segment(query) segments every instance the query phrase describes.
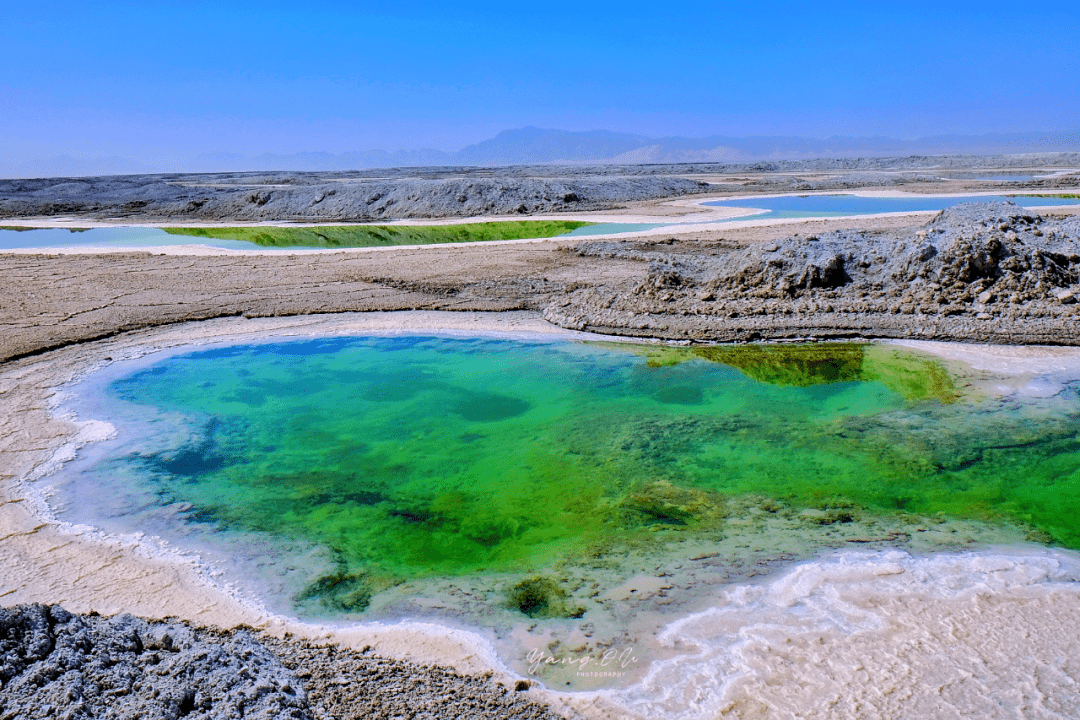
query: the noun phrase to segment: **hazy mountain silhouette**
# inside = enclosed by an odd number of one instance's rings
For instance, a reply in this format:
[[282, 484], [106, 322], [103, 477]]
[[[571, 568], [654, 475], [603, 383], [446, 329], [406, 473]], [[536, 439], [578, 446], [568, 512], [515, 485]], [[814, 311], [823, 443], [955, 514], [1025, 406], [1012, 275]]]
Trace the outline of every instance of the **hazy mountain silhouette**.
[[770, 160], [961, 154], [1013, 154], [1035, 152], [1080, 151], [1080, 133], [999, 133], [979, 135], [939, 135], [904, 141], [886, 137], [833, 137], [821, 139], [786, 136], [653, 137], [604, 130], [574, 131], [528, 127], [503, 131], [489, 139], [452, 152], [429, 149], [402, 151], [368, 150], [336, 154], [325, 152], [249, 155], [230, 153], [209, 153], [173, 167], [159, 167], [152, 161], [117, 157], [90, 159], [61, 156], [31, 162], [0, 164], [0, 177], [32, 177], [185, 171], [293, 170], [297, 171], [346, 170], [395, 167], [520, 165], [524, 164], [750, 162]]

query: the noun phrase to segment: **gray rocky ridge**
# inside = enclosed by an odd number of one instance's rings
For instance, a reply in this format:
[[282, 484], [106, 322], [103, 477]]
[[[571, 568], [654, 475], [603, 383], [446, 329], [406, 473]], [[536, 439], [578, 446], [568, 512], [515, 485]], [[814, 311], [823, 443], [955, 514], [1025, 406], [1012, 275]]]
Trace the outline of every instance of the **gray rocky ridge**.
[[504, 167], [438, 167], [306, 172], [290, 171], [161, 174], [0, 180], [0, 218], [65, 217], [136, 222], [375, 222], [395, 219], [519, 215], [613, 209], [626, 203], [708, 193], [808, 192], [868, 188], [905, 187], [924, 191], [948, 189], [951, 183], [968, 182], [980, 167], [1006, 173], [999, 182], [977, 182], [979, 189], [1003, 188], [1074, 192], [1080, 185], [1080, 153], [1049, 153], [1007, 156], [928, 156], [770, 161], [751, 163], [672, 163], [625, 165], [527, 165]]
[[1080, 297], [1080, 220], [1074, 217], [1050, 221], [1011, 202], [961, 204], [942, 212], [921, 227], [875, 232], [844, 230], [802, 235], [736, 249], [719, 247], [708, 251], [655, 244], [598, 242], [582, 243], [574, 249], [580, 255], [649, 262], [647, 276], [632, 287], [593, 286], [575, 291], [547, 306], [546, 318], [563, 326], [617, 333], [717, 341], [844, 337], [905, 337], [1002, 342], [1075, 343], [1076, 300]]
[[322, 174], [293, 173], [276, 175], [258, 174], [238, 176], [137, 176], [43, 180], [0, 181], [0, 217], [57, 216], [138, 219], [144, 221], [235, 221], [240, 222], [296, 220], [311, 222], [362, 222], [414, 218], [467, 217], [481, 215], [512, 215], [605, 209], [623, 202], [682, 196], [708, 191], [708, 183], [691, 179], [661, 176], [597, 178], [589, 177], [549, 178], [488, 177], [412, 177], [397, 179], [361, 179]]
[[306, 694], [298, 678], [247, 632], [221, 636], [177, 623], [153, 624], [128, 616], [109, 618], [73, 615], [59, 606], [28, 605], [0, 610], [0, 682], [0, 717], [7, 719], [63, 718], [70, 720], [97, 718], [142, 718], [149, 720], [244, 718], [263, 720], [285, 718], [308, 719]]
[[60, 606], [26, 605], [0, 609], [0, 717], [4, 720], [180, 720], [377, 720], [405, 717], [426, 720], [489, 718], [496, 720], [558, 720], [558, 716], [529, 697], [528, 682], [513, 688], [495, 683], [490, 676], [464, 676], [450, 669], [381, 658], [371, 653], [257, 635], [251, 630], [223, 631], [195, 628], [180, 622], [150, 622], [126, 615], [109, 618], [69, 613]]

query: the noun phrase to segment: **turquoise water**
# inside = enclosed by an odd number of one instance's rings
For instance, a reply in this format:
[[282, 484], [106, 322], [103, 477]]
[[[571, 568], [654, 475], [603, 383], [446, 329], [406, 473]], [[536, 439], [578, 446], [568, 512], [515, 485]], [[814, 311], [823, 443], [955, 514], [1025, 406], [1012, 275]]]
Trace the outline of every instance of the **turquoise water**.
[[579, 228], [560, 237], [585, 237], [598, 235], [636, 232], [640, 232], [666, 226], [666, 224], [628, 223], [600, 223], [598, 224]]
[[[765, 214], [756, 215], [752, 219], [807, 218], [868, 215], [897, 212], [940, 211], [963, 202], [986, 202], [1008, 200], [1028, 208], [1080, 204], [1080, 199], [1049, 198], [1026, 196], [973, 196], [951, 197], [865, 197], [853, 195], [838, 194], [833, 195], [778, 196], [719, 201], [704, 203], [708, 206], [750, 208], [768, 210]], [[745, 218], [732, 218], [738, 220]]]
[[[54, 228], [12, 229], [0, 228], [0, 250], [42, 248], [63, 248], [85, 246], [98, 246], [143, 248], [193, 244], [191, 240], [169, 234], [158, 228], [138, 227], [117, 227], [113, 228], [70, 229]], [[262, 249], [257, 245], [249, 242], [199, 238], [198, 244], [227, 249]]]
[[[1015, 525], [1046, 540], [1080, 548], [1080, 400], [1074, 387], [1032, 406], [966, 399], [937, 361], [905, 350], [876, 345], [762, 346], [677, 349], [639, 346], [426, 337], [324, 339], [219, 348], [170, 357], [109, 382], [82, 416], [109, 419], [121, 432], [72, 465], [61, 485], [69, 517], [117, 532], [145, 532], [221, 546], [242, 544], [263, 560], [290, 551], [291, 601], [313, 613], [363, 613], [378, 595], [407, 582], [497, 574], [522, 578], [558, 567], [590, 567], [644, 541], [652, 548], [715, 537], [743, 497], [765, 508], [818, 508], [831, 523], [910, 513]], [[525, 614], [574, 613], [543, 580], [526, 581], [516, 590], [491, 602], [512, 602]]]

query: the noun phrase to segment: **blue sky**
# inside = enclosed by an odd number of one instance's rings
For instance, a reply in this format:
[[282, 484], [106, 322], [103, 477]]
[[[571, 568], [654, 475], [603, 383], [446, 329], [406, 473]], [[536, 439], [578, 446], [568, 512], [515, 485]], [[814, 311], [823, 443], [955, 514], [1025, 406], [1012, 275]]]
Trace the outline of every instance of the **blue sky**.
[[1077, 131], [1080, 127], [1080, 11], [1075, 3], [745, 3], [699, 2], [659, 3], [513, 2], [205, 3], [187, 2], [5, 3], [0, 32], [0, 152], [8, 161], [64, 153], [166, 159], [219, 151], [243, 153], [437, 148], [451, 151], [509, 128], [532, 125], [573, 130], [606, 129], [652, 135], [887, 135], [904, 139], [935, 134], [1019, 131]]

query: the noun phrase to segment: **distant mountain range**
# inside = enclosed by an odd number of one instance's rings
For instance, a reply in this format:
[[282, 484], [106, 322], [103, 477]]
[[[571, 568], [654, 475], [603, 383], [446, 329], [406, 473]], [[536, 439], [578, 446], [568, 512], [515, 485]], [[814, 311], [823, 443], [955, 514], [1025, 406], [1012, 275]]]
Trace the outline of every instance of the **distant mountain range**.
[[579, 132], [531, 127], [502, 131], [494, 137], [453, 152], [435, 150], [395, 151], [370, 150], [337, 154], [322, 152], [250, 155], [227, 153], [204, 154], [178, 167], [162, 167], [120, 157], [91, 160], [60, 156], [46, 161], [6, 167], [0, 165], [0, 176], [15, 177], [110, 174], [181, 171], [306, 170], [355, 170], [386, 167], [459, 166], [488, 166], [529, 164], [747, 162], [771, 160], [961, 154], [1014, 154], [1034, 152], [1080, 151], [1080, 133], [1000, 133], [980, 135], [938, 135], [908, 141], [884, 137], [834, 137], [819, 139], [785, 136], [732, 137], [719, 135], [700, 138], [668, 137], [659, 138], [601, 130]]
[[785, 136], [762, 136], [744, 137], [714, 136], [699, 138], [669, 137], [660, 138], [601, 130], [580, 132], [529, 127], [504, 131], [492, 138], [466, 147], [454, 153], [431, 150], [389, 152], [372, 151], [337, 154], [307, 153], [250, 157], [235, 155], [202, 155], [198, 160], [218, 170], [241, 169], [338, 170], [390, 167], [605, 163], [625, 164], [711, 162], [748, 162], [788, 159], [959, 154], [1007, 154], [1080, 150], [1080, 134], [1004, 133], [973, 136], [943, 135], [907, 140], [879, 137], [835, 137], [820, 139]]

